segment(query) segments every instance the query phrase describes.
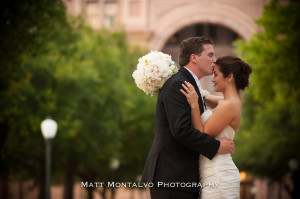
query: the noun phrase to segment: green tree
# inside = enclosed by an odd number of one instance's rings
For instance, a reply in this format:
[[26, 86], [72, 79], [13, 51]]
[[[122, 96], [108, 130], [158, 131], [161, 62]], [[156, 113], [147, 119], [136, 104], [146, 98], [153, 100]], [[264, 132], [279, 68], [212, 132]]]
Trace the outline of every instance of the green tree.
[[[100, 181], [104, 182], [121, 179], [129, 180], [141, 173], [147, 153], [145, 146], [150, 146], [154, 130], [154, 104], [155, 98], [150, 98], [138, 90], [131, 75], [137, 61], [137, 57], [141, 55], [141, 50], [129, 50], [124, 32], [110, 32], [103, 29], [99, 32], [94, 32], [89, 27], [79, 26], [76, 31], [75, 39], [61, 45], [63, 41], [57, 40], [55, 44], [50, 44], [51, 49], [57, 49], [57, 52], [52, 50], [50, 54], [45, 54], [41, 60], [51, 63], [59, 63], [55, 72], [58, 86], [56, 116], [62, 122], [61, 133], [57, 138], [56, 164], [57, 169], [56, 176], [64, 175], [65, 190], [71, 190], [65, 194], [65, 198], [72, 198], [72, 189], [75, 178], [90, 182]], [[121, 163], [120, 171], [115, 171], [115, 179], [111, 179], [114, 171], [109, 168], [110, 162], [113, 158], [118, 158]], [[94, 189], [88, 187], [89, 198], [92, 198]], [[106, 187], [99, 193], [105, 198]], [[135, 124], [140, 128], [131, 128]], [[132, 134], [139, 135], [133, 138]], [[64, 38], [65, 43], [68, 38]], [[63, 165], [63, 169], [58, 168]], [[132, 156], [136, 158], [128, 158]]]
[[[139, 53], [134, 53], [132, 56], [133, 58], [130, 64], [131, 67], [127, 70], [127, 74], [125, 73], [130, 86], [127, 91], [127, 95], [124, 101], [124, 109], [126, 116], [122, 121], [121, 125], [122, 131], [122, 143], [121, 147], [122, 167], [120, 168], [121, 178], [122, 181], [137, 181], [139, 176], [142, 174], [144, 167], [145, 162], [150, 148], [153, 141], [155, 130], [155, 116], [156, 96], [148, 96], [142, 91], [138, 89], [132, 77], [132, 73], [136, 68], [138, 61], [138, 55], [139, 57], [143, 54]], [[133, 49], [133, 52], [146, 52], [145, 50], [137, 49]]]
[[[37, 152], [42, 150], [44, 145], [37, 140], [41, 134], [35, 134], [40, 123], [36, 126], [37, 116], [34, 111], [30, 112], [32, 107], [36, 105], [37, 100], [31, 100], [32, 95], [36, 94], [31, 86], [32, 76], [25, 64], [25, 60], [27, 56], [37, 57], [40, 53], [44, 51], [45, 43], [59, 28], [62, 31], [70, 28], [66, 18], [64, 5], [60, 0], [48, 1], [49, 0], [37, 1], [32, 0], [26, 1], [3, 1], [0, 8], [0, 25], [1, 29], [0, 38], [0, 55], [1, 63], [0, 84], [0, 106], [2, 110], [0, 114], [0, 140], [1, 158], [0, 156], [1, 179], [3, 186], [0, 198], [8, 198], [8, 176], [14, 171], [14, 177], [21, 179], [27, 179], [34, 171], [38, 176], [41, 172], [35, 172], [37, 164], [43, 165], [43, 157]], [[49, 91], [43, 93], [37, 94], [35, 99], [53, 98]], [[49, 104], [45, 103], [38, 112], [49, 108], [52, 103]], [[51, 76], [47, 76], [46, 80], [46, 84], [53, 84]], [[29, 157], [25, 150], [30, 150], [34, 147], [34, 149]], [[45, 72], [53, 70], [49, 67]], [[42, 186], [41, 192], [42, 194], [44, 186]], [[40, 85], [41, 88], [46, 85]], [[40, 183], [43, 185], [44, 180]]]
[[299, 41], [300, 29], [299, 25], [300, 19], [300, 6], [298, 1], [281, 1], [273, 0], [265, 7], [263, 15], [257, 22], [263, 31], [253, 35], [249, 42], [241, 41], [236, 43], [237, 49], [236, 53], [240, 56], [253, 67], [253, 71], [250, 88], [247, 92], [243, 113], [243, 119], [240, 130], [236, 138], [237, 151], [235, 152], [234, 157], [239, 168], [260, 176], [268, 177], [273, 180], [280, 180], [289, 170], [288, 163], [291, 158], [295, 158], [300, 160], [300, 155], [298, 151], [298, 147], [300, 143], [300, 123], [298, 118], [300, 117], [300, 94], [299, 90], [300, 84], [298, 75], [300, 71], [300, 39]]
[[[64, 6], [60, 1], [20, 2], [7, 2], [1, 20], [1, 25], [5, 30], [1, 39], [1, 46], [6, 50], [1, 53], [3, 72], [1, 76], [1, 99], [0, 103], [2, 111], [0, 119], [1, 125], [1, 179], [4, 183], [10, 174], [21, 182], [29, 179], [34, 180], [34, 186], [39, 186], [40, 191], [39, 198], [44, 198], [44, 161], [44, 144], [40, 129], [40, 122], [49, 115], [58, 122], [58, 132], [53, 142], [53, 182], [65, 184], [64, 198], [73, 198], [73, 184], [75, 180], [88, 181], [106, 181], [111, 180], [111, 172], [109, 165], [112, 158], [120, 158], [121, 165], [116, 177], [120, 179], [132, 179], [141, 173], [154, 131], [154, 105], [155, 99], [141, 93], [136, 87], [131, 75], [137, 63], [137, 58], [146, 52], [140, 49], [132, 49], [127, 45], [125, 32], [110, 32], [106, 30], [94, 31], [77, 21], [70, 23], [66, 19]], [[8, 198], [8, 192], [3, 191], [0, 198]], [[91, 199], [93, 189], [88, 189]], [[101, 193], [104, 199], [106, 188]], [[25, 30], [23, 36], [17, 33]]]

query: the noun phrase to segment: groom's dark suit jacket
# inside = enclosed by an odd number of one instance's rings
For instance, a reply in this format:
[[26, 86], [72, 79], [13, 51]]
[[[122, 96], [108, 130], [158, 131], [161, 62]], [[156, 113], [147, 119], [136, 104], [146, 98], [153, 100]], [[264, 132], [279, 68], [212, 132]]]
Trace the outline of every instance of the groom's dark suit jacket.
[[[186, 81], [190, 82], [195, 88], [199, 97], [199, 105], [201, 113], [204, 111], [202, 101], [198, 87], [193, 77], [188, 70], [183, 67], [177, 73], [167, 80], [158, 95], [156, 110], [156, 125], [154, 142], [148, 156], [145, 166], [141, 182], [180, 182], [190, 183], [194, 182], [198, 184], [200, 182], [199, 175], [199, 153], [210, 159], [214, 157], [218, 150], [220, 145], [220, 142], [204, 133], [200, 132], [193, 127], [191, 121], [191, 110], [186, 98], [179, 90], [183, 88], [182, 84]], [[190, 187], [176, 186], [175, 189], [179, 189], [187, 191], [199, 192], [199, 187]]]

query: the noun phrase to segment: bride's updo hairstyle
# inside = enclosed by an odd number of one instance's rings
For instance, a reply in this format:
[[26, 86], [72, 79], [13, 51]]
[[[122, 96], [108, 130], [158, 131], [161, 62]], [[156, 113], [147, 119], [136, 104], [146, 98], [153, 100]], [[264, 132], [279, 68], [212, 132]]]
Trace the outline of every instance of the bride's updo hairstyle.
[[234, 79], [235, 85], [238, 91], [243, 90], [247, 87], [249, 86], [249, 76], [252, 71], [252, 70], [251, 66], [239, 58], [234, 56], [224, 56], [219, 58], [218, 58], [215, 63], [215, 64], [219, 66], [220, 71], [223, 75], [224, 79], [225, 78], [232, 73], [234, 77]]

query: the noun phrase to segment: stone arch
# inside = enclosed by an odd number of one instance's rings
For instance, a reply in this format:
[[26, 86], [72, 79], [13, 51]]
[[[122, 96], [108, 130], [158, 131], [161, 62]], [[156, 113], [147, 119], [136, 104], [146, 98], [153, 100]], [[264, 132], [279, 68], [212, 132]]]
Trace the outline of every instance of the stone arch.
[[216, 24], [222, 25], [234, 31], [242, 37], [243, 39], [248, 40], [250, 39], [251, 35], [257, 31], [257, 27], [252, 18], [240, 10], [236, 8], [229, 6], [217, 4], [202, 5], [200, 4], [191, 4], [174, 9], [162, 16], [152, 28], [153, 35], [150, 41], [149, 46], [151, 50], [161, 50], [169, 37], [184, 27], [199, 23], [207, 23]]

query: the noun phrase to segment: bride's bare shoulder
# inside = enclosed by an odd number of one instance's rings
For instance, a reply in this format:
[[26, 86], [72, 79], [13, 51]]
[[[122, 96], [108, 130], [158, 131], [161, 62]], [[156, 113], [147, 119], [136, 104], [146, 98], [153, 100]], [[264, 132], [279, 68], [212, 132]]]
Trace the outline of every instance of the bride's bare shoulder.
[[226, 100], [220, 100], [218, 105], [217, 108], [225, 110], [239, 111], [241, 108], [241, 102], [240, 98], [236, 97], [232, 97]]

